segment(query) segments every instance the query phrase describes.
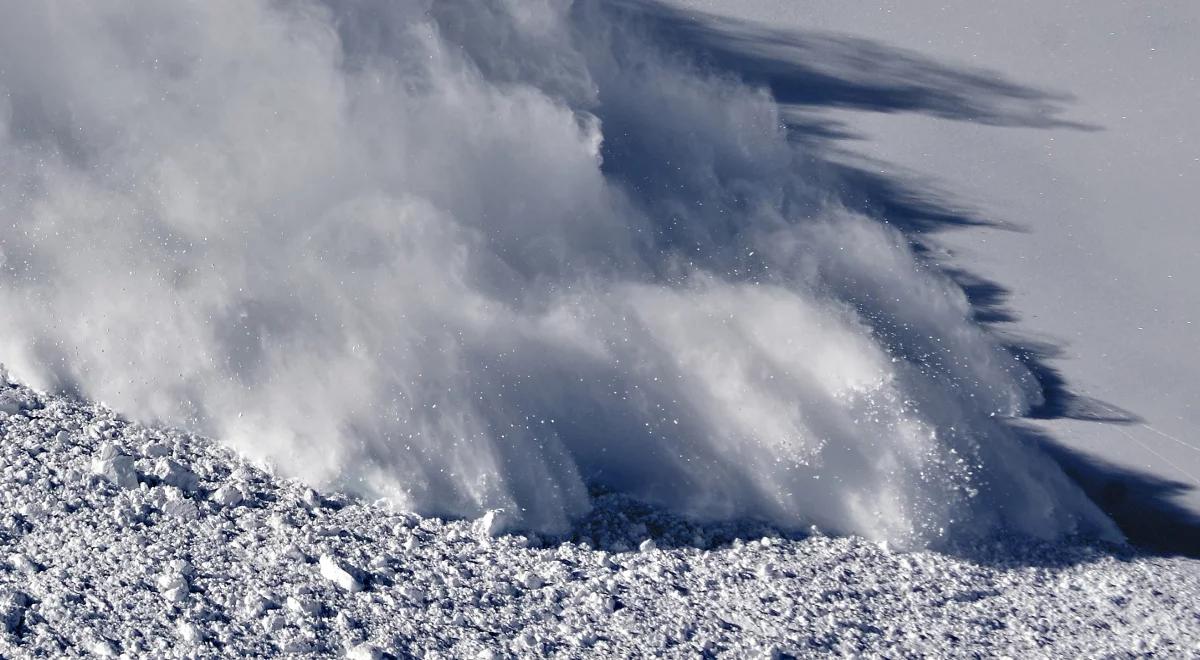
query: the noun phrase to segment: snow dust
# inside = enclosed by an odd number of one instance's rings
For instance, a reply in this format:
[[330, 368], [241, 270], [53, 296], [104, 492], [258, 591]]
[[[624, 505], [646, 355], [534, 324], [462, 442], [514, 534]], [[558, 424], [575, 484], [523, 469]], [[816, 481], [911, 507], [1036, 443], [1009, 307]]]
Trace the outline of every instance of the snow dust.
[[[832, 202], [831, 183], [787, 137], [778, 107], [768, 93], [657, 44], [622, 3], [551, 0], [320, 3], [229, 0], [174, 5], [135, 0], [117, 4], [4, 2], [0, 38], [0, 357], [17, 377], [41, 389], [79, 393], [138, 416], [207, 433], [306, 482], [385, 498], [424, 514], [471, 516], [504, 509], [510, 525], [557, 533], [590, 508], [590, 488], [620, 493], [698, 520], [760, 519], [789, 530], [813, 526], [913, 546], [1007, 530], [1048, 538], [1077, 533], [1116, 535], [1111, 524], [1038, 448], [1024, 445], [1006, 424], [1039, 400], [1037, 385], [1024, 367], [973, 321], [963, 291], [914, 256], [900, 232]], [[100, 457], [102, 472], [123, 480], [121, 460]]]
[[471, 521], [428, 518], [272, 476], [202, 436], [127, 422], [103, 407], [0, 383], [0, 392], [19, 409], [0, 418], [0, 657], [219, 657], [476, 658], [551, 657], [996, 657], [1196, 656], [1200, 640], [1200, 561], [1152, 556], [1109, 544], [1042, 543], [1013, 538], [956, 547], [956, 553], [900, 552], [858, 537], [783, 533], [750, 521], [698, 524], [611, 493], [597, 497], [592, 510], [567, 537], [499, 534], [497, 511]]

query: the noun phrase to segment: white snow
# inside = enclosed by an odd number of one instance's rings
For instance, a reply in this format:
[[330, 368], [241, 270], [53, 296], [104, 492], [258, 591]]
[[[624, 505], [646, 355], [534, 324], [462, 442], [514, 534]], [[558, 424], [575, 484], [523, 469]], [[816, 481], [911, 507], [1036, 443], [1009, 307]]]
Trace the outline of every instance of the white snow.
[[8, 415], [15, 414], [21, 411], [23, 406], [22, 402], [17, 400], [8, 392], [2, 392], [0, 395], [0, 414], [4, 414]]
[[[871, 34], [882, 42], [678, 14], [659, 2], [308, 3], [232, 0], [167, 5], [134, 0], [115, 4], [9, 3], [0, 22], [0, 360], [46, 393], [0, 378], [0, 657], [721, 657], [1200, 656], [1200, 561], [1135, 550], [1027, 425], [1030, 415], [1060, 417], [1037, 428], [1090, 451], [1092, 433], [1128, 466], [1152, 461], [1154, 494], [1168, 504], [1198, 485], [1191, 381], [1197, 366], [1194, 189], [1193, 56], [1200, 17], [1190, 5], [1008, 11], [918, 2], [910, 15], [823, 2], [672, 0]], [[1124, 412], [1082, 394], [1064, 411], [1000, 328], [1061, 335], [1029, 350], [1051, 357], [1070, 338], [1084, 389], [1132, 408], [1129, 424], [1080, 429], [1072, 417]], [[895, 163], [965, 186], [994, 221], [1031, 222], [1033, 237], [989, 227], [938, 243], [905, 222], [938, 224], [935, 186], [906, 190]], [[893, 37], [913, 48], [1004, 61], [1056, 88], [1045, 94], [982, 69], [943, 63], [888, 46]], [[1093, 131], [1058, 114], [1079, 74]], [[791, 90], [763, 82], [790, 64], [808, 68]], [[888, 162], [867, 162], [863, 186], [844, 167], [855, 149]], [[115, 402], [131, 419], [62, 393]], [[962, 265], [999, 279], [966, 286]], [[1019, 328], [1001, 308], [1012, 285]]]
[[[1040, 391], [1025, 366], [975, 321], [964, 291], [918, 255], [888, 216], [852, 210], [837, 199], [841, 181], [787, 130], [788, 111], [755, 82], [687, 60], [626, 2], [438, 3], [428, 11], [381, 0], [323, 5], [234, 0], [169, 5], [132, 0], [110, 7], [86, 3], [62, 13], [38, 3], [14, 3], [0, 22], [0, 178], [0, 207], [20, 228], [0, 236], [0, 358], [26, 383], [110, 402], [140, 420], [162, 420], [215, 437], [320, 490], [346, 489], [423, 513], [476, 518], [503, 509], [495, 534], [515, 525], [558, 535], [590, 507], [590, 487], [652, 501], [681, 515], [712, 521], [760, 518], [791, 530], [819, 527], [918, 548], [1007, 529], [1051, 539], [1083, 533], [1115, 539], [1119, 533], [1037, 445], [1023, 442], [1010, 423], [1039, 402]], [[137, 458], [141, 484], [192, 491], [193, 478], [171, 466], [170, 443], [157, 443]], [[136, 489], [127, 461], [117, 458], [102, 474]], [[73, 431], [108, 438], [113, 424]], [[171, 503], [172, 514], [191, 519], [191, 507]], [[300, 495], [314, 512], [325, 503]]]
[[7, 563], [10, 568], [15, 571], [25, 573], [33, 573], [38, 570], [38, 566], [25, 555], [20, 553], [14, 553], [9, 556]]
[[[1093, 458], [1183, 486], [1169, 490], [1166, 501], [1200, 516], [1200, 410], [1194, 388], [1200, 369], [1200, 287], [1196, 287], [1200, 232], [1193, 199], [1200, 184], [1200, 131], [1194, 113], [1200, 89], [1193, 62], [1200, 60], [1200, 6], [1189, 0], [1171, 0], [1146, 6], [1111, 0], [1074, 4], [1023, 0], [1003, 4], [911, 0], [899, 12], [830, 0], [796, 3], [773, 0], [669, 0], [674, 5], [785, 32], [798, 29], [797, 47], [822, 39], [853, 44], [857, 39], [959, 71], [981, 73], [979, 80], [1007, 81], [1049, 95], [1038, 102], [1015, 102], [1000, 110], [1052, 120], [1043, 126], [1007, 125], [970, 118], [960, 122], [923, 111], [867, 112], [831, 107], [813, 109], [855, 138], [840, 142], [846, 153], [869, 158], [874, 172], [932, 182], [929, 195], [1000, 226], [943, 234], [940, 260], [993, 280], [1012, 293], [1006, 301], [1017, 319], [1005, 329], [1049, 347], [1068, 388], [1088, 401], [1094, 415], [1131, 413], [1137, 423], [1098, 424], [1069, 418], [1040, 422], [1053, 438]], [[853, 80], [874, 80], [872, 71], [841, 71], [842, 62], [817, 49], [801, 66], [830, 66]], [[920, 70], [876, 69], [893, 78], [884, 85], [925, 84]], [[942, 89], [952, 95], [966, 91], [947, 84]]]
[[377, 648], [369, 644], [362, 644], [354, 647], [347, 652], [346, 657], [350, 660], [380, 660], [383, 656], [381, 651]]
[[23, 623], [28, 600], [25, 594], [18, 592], [6, 592], [0, 595], [0, 626], [3, 626], [3, 632], [10, 634], [16, 632]]
[[138, 475], [132, 458], [122, 454], [111, 445], [104, 445], [92, 462], [91, 469], [93, 473], [122, 488], [129, 489], [134, 489], [138, 487]]
[[485, 537], [496, 537], [508, 530], [511, 526], [511, 517], [503, 509], [488, 510], [476, 523], [476, 528], [479, 534]]
[[322, 576], [348, 592], [357, 592], [362, 590], [363, 586], [351, 571], [339, 560], [326, 554], [321, 554], [319, 561], [319, 569]]
[[196, 643], [202, 639], [202, 633], [199, 627], [193, 623], [185, 621], [179, 624], [177, 629], [180, 637], [184, 642], [191, 643]]
[[159, 479], [162, 483], [179, 489], [186, 492], [194, 492], [199, 481], [196, 475], [169, 458], [163, 457], [154, 462], [154, 467], [151, 474]]
[[186, 579], [179, 573], [168, 573], [159, 577], [156, 583], [160, 591], [165, 592], [174, 589], [181, 588], [185, 588], [187, 585]]
[[[0, 555], [10, 558], [0, 577], [0, 657], [99, 655], [140, 657], [321, 655], [454, 657], [547, 655], [624, 657], [717, 655], [732, 657], [838, 655], [931, 656], [1101, 656], [1131, 652], [1176, 657], [1200, 653], [1200, 561], [1141, 555], [1125, 547], [1100, 544], [1050, 544], [1012, 538], [961, 547], [951, 554], [893, 551], [858, 537], [791, 536], [754, 523], [698, 525], [618, 495], [598, 496], [595, 509], [565, 538], [534, 543], [526, 536], [478, 534], [478, 521], [423, 518], [332, 491], [318, 494], [324, 505], [309, 507], [303, 485], [273, 477], [205, 439], [170, 429], [146, 428], [119, 420], [108, 409], [23, 390], [35, 406], [0, 421], [0, 494], [11, 512], [0, 518]], [[200, 476], [196, 492], [178, 495], [195, 506], [195, 518], [173, 517], [148, 487], [128, 490], [106, 481], [63, 480], [69, 468], [89, 462], [105, 441], [118, 454], [153, 463], [149, 448], [165, 439], [176, 464]], [[210, 495], [235, 479], [247, 496], [241, 507], [223, 506]], [[36, 521], [10, 513], [35, 500], [46, 512]], [[98, 420], [108, 425], [101, 441], [80, 431]], [[112, 513], [125, 507], [141, 512], [127, 524], [117, 524]], [[629, 550], [652, 540], [654, 551]]]
[[195, 520], [199, 514], [196, 503], [187, 499], [173, 499], [166, 502], [162, 505], [162, 510], [164, 514], [186, 520]]
[[222, 486], [213, 492], [209, 499], [223, 506], [230, 507], [235, 506], [242, 502], [244, 497], [240, 489], [236, 486], [227, 484]]

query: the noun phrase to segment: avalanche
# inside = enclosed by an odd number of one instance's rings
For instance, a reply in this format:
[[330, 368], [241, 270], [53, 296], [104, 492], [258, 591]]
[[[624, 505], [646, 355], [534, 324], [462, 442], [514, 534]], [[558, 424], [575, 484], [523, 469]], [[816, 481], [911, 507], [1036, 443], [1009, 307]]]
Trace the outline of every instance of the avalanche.
[[114, 4], [5, 2], [0, 7], [0, 204], [7, 229], [0, 239], [0, 356], [16, 376], [37, 387], [103, 400], [142, 420], [164, 422], [211, 435], [289, 475], [431, 514], [472, 517], [503, 508], [518, 527], [560, 534], [592, 506], [589, 489], [617, 492], [701, 522], [758, 519], [784, 529], [823, 528], [917, 548], [1012, 531], [1045, 539], [1081, 534], [1116, 539], [1114, 527], [1044, 453], [1009, 426], [1041, 399], [1037, 383], [1021, 363], [978, 323], [960, 286], [912, 252], [909, 237], [882, 218], [846, 208], [838, 171], [790, 133], [784, 110], [764, 87], [668, 40], [638, 3], [579, 0], [352, 2], [218, 0], [184, 5], [132, 0]]

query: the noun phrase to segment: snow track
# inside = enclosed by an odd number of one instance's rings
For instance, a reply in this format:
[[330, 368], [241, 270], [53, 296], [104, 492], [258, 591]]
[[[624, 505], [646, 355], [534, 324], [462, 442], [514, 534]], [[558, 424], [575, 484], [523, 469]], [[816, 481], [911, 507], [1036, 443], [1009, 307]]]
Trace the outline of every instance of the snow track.
[[1154, 655], [1178, 657], [1200, 654], [1200, 562], [1144, 556], [1120, 548], [1005, 542], [948, 554], [896, 552], [858, 538], [782, 537], [752, 523], [696, 526], [615, 495], [597, 495], [593, 512], [562, 539], [500, 535], [503, 513], [478, 521], [427, 519], [274, 477], [202, 437], [129, 423], [103, 407], [45, 395], [14, 385], [0, 385], [0, 497], [4, 503], [0, 529], [0, 657], [191, 657], [305, 655], [367, 657], [779, 657], [853, 653], [888, 656], [1039, 656]]

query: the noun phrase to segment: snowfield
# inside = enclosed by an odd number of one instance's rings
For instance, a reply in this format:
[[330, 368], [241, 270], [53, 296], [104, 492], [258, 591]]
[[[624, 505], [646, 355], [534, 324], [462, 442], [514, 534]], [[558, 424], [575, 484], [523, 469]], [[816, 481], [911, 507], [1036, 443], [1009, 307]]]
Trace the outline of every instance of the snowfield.
[[424, 518], [337, 493], [320, 493], [262, 471], [203, 437], [130, 423], [106, 408], [12, 385], [0, 385], [0, 495], [4, 501], [0, 539], [0, 657], [192, 657], [306, 655], [354, 657], [804, 657], [830, 654], [896, 657], [1193, 656], [1200, 654], [1200, 561], [1148, 556], [1124, 547], [1008, 540], [945, 552], [899, 552], [857, 537], [787, 536], [750, 524], [694, 525], [615, 495], [596, 494], [594, 510], [562, 538], [506, 534], [504, 511], [474, 521]]

